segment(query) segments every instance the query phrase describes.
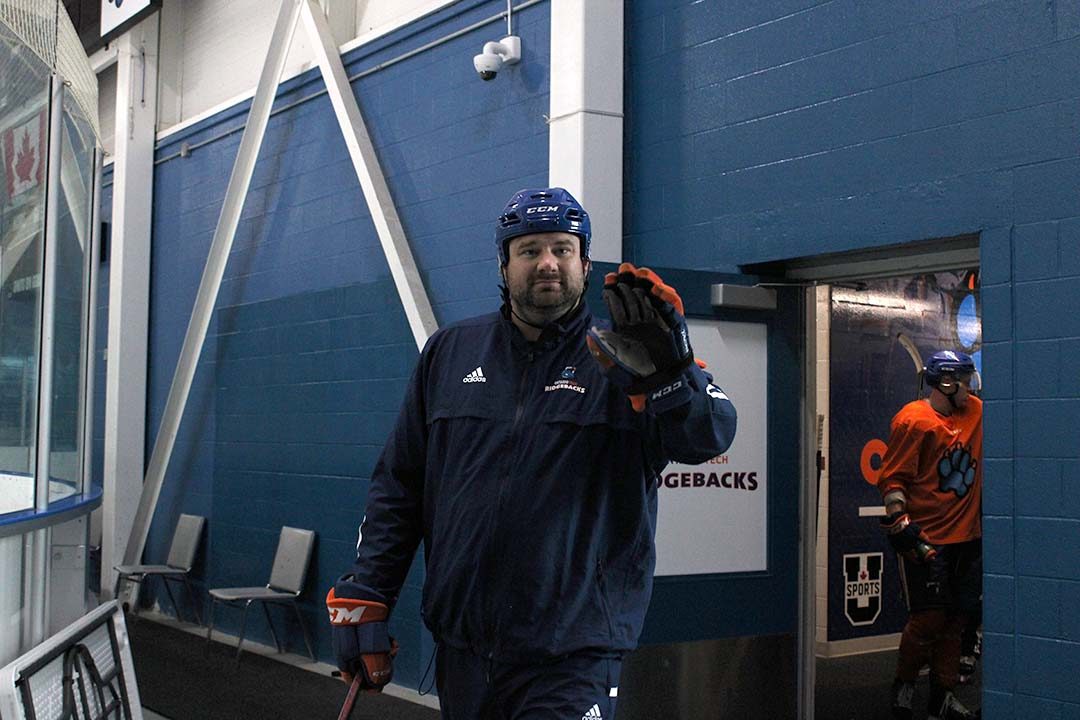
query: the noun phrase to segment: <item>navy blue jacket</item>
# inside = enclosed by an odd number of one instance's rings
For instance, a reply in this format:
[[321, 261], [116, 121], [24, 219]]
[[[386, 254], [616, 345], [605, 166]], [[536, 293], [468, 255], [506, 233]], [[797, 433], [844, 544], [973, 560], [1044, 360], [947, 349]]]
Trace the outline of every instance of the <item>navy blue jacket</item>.
[[607, 381], [584, 341], [592, 316], [584, 305], [569, 318], [547, 327], [536, 342], [529, 343], [502, 311], [457, 323], [435, 332], [421, 354], [395, 427], [374, 470], [352, 574], [355, 580], [392, 600], [397, 596], [419, 542], [424, 541], [426, 570], [422, 609], [425, 623], [438, 641], [502, 662], [533, 662], [587, 648], [619, 652], [635, 648], [652, 590], [658, 476], [670, 459], [697, 464], [726, 451], [735, 435], [736, 409], [696, 365], [685, 372], [694, 391], [690, 402], [660, 415], [633, 412], [625, 393]]

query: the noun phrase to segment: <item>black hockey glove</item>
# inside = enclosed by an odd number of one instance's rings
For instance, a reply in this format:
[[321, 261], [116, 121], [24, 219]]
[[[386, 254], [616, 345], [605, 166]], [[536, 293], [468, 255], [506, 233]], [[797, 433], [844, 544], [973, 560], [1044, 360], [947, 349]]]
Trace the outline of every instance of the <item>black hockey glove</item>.
[[589, 348], [609, 379], [626, 391], [635, 410], [644, 411], [647, 399], [659, 411], [685, 403], [689, 396], [690, 389], [682, 373], [694, 360], [683, 312], [682, 300], [674, 289], [666, 284], [650, 269], [622, 263], [616, 273], [607, 273], [602, 294], [612, 319], [613, 330], [590, 328], [587, 337]]
[[912, 521], [907, 513], [902, 511], [896, 511], [881, 519], [881, 526], [895, 552], [917, 560], [923, 562], [931, 559], [937, 555], [937, 550], [922, 531], [919, 525]]
[[387, 622], [389, 609], [382, 596], [345, 576], [337, 581], [327, 596], [326, 603], [332, 628], [332, 641], [338, 666], [346, 683], [351, 683], [354, 676], [359, 676], [361, 688], [371, 692], [379, 692], [391, 680], [393, 672], [392, 661], [397, 651], [397, 644], [388, 634]]

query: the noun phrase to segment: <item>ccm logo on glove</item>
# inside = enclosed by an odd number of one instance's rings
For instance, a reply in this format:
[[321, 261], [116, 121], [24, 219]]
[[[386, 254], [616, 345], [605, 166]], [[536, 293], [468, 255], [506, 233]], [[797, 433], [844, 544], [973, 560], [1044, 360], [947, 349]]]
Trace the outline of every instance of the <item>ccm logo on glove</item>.
[[354, 625], [364, 623], [385, 621], [389, 613], [387, 606], [383, 603], [346, 598], [336, 598], [334, 588], [328, 594], [326, 603], [331, 624], [336, 625]]
[[330, 623], [336, 625], [348, 625], [361, 623], [364, 613], [373, 606], [361, 606], [352, 607], [328, 607]]
[[659, 399], [666, 396], [682, 387], [685, 383], [681, 380], [678, 381], [654, 391], [651, 396], [651, 399]]

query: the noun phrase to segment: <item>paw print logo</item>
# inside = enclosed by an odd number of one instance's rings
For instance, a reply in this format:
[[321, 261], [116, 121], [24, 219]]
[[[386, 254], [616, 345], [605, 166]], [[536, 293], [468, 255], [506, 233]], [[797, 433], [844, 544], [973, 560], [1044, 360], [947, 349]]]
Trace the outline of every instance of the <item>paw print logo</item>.
[[967, 493], [974, 481], [977, 462], [966, 448], [957, 443], [947, 450], [938, 464], [939, 488], [942, 492], [951, 491], [958, 497], [964, 497]]

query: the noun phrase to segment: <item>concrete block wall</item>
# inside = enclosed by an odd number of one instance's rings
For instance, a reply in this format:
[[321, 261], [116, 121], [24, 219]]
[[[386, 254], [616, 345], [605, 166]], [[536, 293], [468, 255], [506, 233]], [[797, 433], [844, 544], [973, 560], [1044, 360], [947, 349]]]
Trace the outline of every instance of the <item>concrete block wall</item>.
[[1080, 512], [1075, 501], [1079, 453], [1080, 320], [1073, 309], [1080, 300], [1080, 194], [1080, 5], [1070, 0], [1018, 0], [896, 3], [885, 0], [742, 0], [627, 3], [627, 128], [624, 256], [629, 260], [667, 266], [731, 270], [741, 265], [973, 233], [981, 235], [985, 403], [985, 717], [1079, 717], [1080, 691], [1071, 680], [1080, 668], [1080, 641], [1075, 618], [1080, 592]]
[[1028, 164], [1075, 156], [1080, 137], [1076, 130], [1079, 87], [1071, 66], [1076, 54], [1077, 13], [1074, 2], [983, 1], [894, 3], [883, 0], [777, 0], [730, 3], [676, 1], [627, 4], [627, 258], [640, 257], [656, 264], [728, 269], [741, 264], [953, 235], [1012, 223], [1013, 196], [1029, 198], [1019, 222], [1030, 222], [1078, 203], [1065, 182], [1038, 199], [1026, 188], [1028, 175], [1052, 172], [1064, 180], [1073, 169], [1069, 161], [1037, 171]]
[[1080, 479], [1080, 339], [1080, 331], [1067, 308], [1076, 306], [1080, 284], [1076, 262], [1080, 226], [1074, 218], [1016, 225], [983, 233], [982, 250], [984, 266], [984, 310], [985, 363], [987, 384], [984, 513], [985, 654], [996, 659], [984, 667], [985, 705], [999, 717], [1028, 716], [1036, 707], [1044, 717], [1080, 717], [1080, 693], [1071, 679], [1080, 667], [1080, 626], [1075, 619], [1080, 600], [1080, 505], [1075, 490]]
[[[302, 609], [322, 660], [333, 660], [323, 604], [326, 590], [351, 562], [371, 471], [396, 415], [417, 352], [359, 185], [319, 75], [314, 70], [282, 85], [276, 107], [292, 106], [271, 117], [146, 549], [146, 558], [164, 558], [178, 512], [205, 514], [209, 522], [202, 563], [195, 571], [200, 588], [265, 583], [281, 525], [311, 528], [319, 535]], [[494, 219], [513, 190], [546, 181], [549, 27], [546, 4], [515, 14], [515, 29], [522, 37], [524, 60], [488, 84], [478, 80], [471, 57], [506, 28], [496, 22], [361, 79], [353, 85], [440, 325], [498, 307], [498, 277], [492, 238]], [[147, 457], [157, 430], [238, 145], [248, 102], [159, 140], [155, 181]], [[355, 74], [497, 13], [506, 6], [492, 0], [456, 4], [345, 56], [346, 71]], [[391, 630], [401, 644], [395, 681], [416, 688], [433, 649], [419, 616], [422, 561], [415, 562], [395, 611]], [[249, 635], [270, 642], [264, 622], [256, 615], [249, 619]], [[226, 630], [238, 627], [238, 612], [220, 611], [216, 622]], [[293, 651], [304, 651], [295, 623], [284, 617]], [[188, 157], [179, 156], [182, 143], [195, 147]]]

